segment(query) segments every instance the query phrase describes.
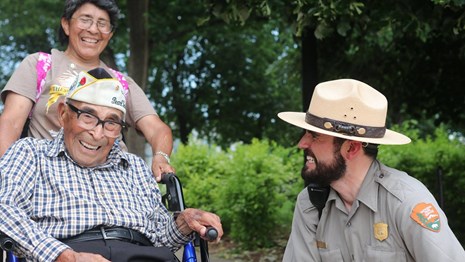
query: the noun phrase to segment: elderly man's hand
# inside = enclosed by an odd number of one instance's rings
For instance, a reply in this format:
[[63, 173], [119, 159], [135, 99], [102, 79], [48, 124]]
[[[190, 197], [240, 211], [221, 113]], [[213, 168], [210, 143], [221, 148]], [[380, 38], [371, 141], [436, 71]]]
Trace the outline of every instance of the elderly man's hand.
[[210, 240], [206, 237], [207, 227], [211, 227], [215, 228], [218, 232], [218, 237], [214, 241], [218, 242], [221, 238], [223, 234], [223, 230], [219, 216], [215, 214], [197, 209], [189, 208], [181, 212], [177, 218], [176, 223], [178, 227], [182, 234], [187, 235], [191, 234], [193, 231], [198, 232], [201, 237], [206, 240]]
[[111, 262], [102, 256], [98, 254], [87, 253], [81, 252], [79, 253], [74, 251], [70, 249], [67, 249], [64, 251], [57, 257], [56, 262], [85, 262], [89, 261], [100, 262]]

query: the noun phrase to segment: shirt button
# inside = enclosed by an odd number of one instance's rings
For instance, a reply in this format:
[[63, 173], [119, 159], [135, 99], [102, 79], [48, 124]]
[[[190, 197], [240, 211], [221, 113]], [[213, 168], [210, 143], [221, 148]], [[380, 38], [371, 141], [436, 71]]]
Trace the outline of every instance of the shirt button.
[[347, 225], [347, 227], [350, 227], [351, 226], [351, 222], [348, 222]]
[[379, 177], [380, 178], [384, 178], [384, 174], [380, 174]]

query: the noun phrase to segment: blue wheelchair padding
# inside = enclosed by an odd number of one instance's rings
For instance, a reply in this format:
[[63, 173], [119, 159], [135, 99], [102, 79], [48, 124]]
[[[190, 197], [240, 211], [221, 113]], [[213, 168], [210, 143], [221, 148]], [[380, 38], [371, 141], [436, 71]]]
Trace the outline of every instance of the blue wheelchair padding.
[[18, 258], [17, 257], [13, 255], [12, 251], [7, 251], [6, 254], [6, 260], [4, 261], [9, 262], [21, 262], [25, 260]]
[[184, 247], [183, 257], [182, 262], [197, 262], [197, 258], [196, 256], [194, 244], [192, 242], [188, 242]]

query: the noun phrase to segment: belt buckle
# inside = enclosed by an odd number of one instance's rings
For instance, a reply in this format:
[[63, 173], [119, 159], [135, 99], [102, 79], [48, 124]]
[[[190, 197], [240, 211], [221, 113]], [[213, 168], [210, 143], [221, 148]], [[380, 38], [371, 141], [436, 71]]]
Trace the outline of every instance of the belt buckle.
[[111, 237], [107, 236], [106, 232], [104, 227], [100, 227], [100, 231], [102, 235], [104, 240], [114, 240], [116, 239], [117, 240], [121, 238], [117, 237]]

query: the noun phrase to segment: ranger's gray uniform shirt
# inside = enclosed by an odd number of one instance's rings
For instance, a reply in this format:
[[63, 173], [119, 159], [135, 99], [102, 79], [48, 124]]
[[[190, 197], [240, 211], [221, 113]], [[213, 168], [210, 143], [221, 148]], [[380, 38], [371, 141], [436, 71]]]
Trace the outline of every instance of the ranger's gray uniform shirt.
[[338, 195], [332, 188], [320, 221], [318, 222], [318, 211], [309, 201], [307, 188], [299, 194], [295, 210], [292, 231], [286, 249], [283, 261], [391, 261], [395, 262], [412, 261], [439, 261], [443, 262], [454, 261], [465, 261], [465, 251], [449, 227], [446, 217], [429, 191], [422, 183], [403, 172], [382, 165], [378, 161], [374, 161], [370, 168], [349, 213]]

